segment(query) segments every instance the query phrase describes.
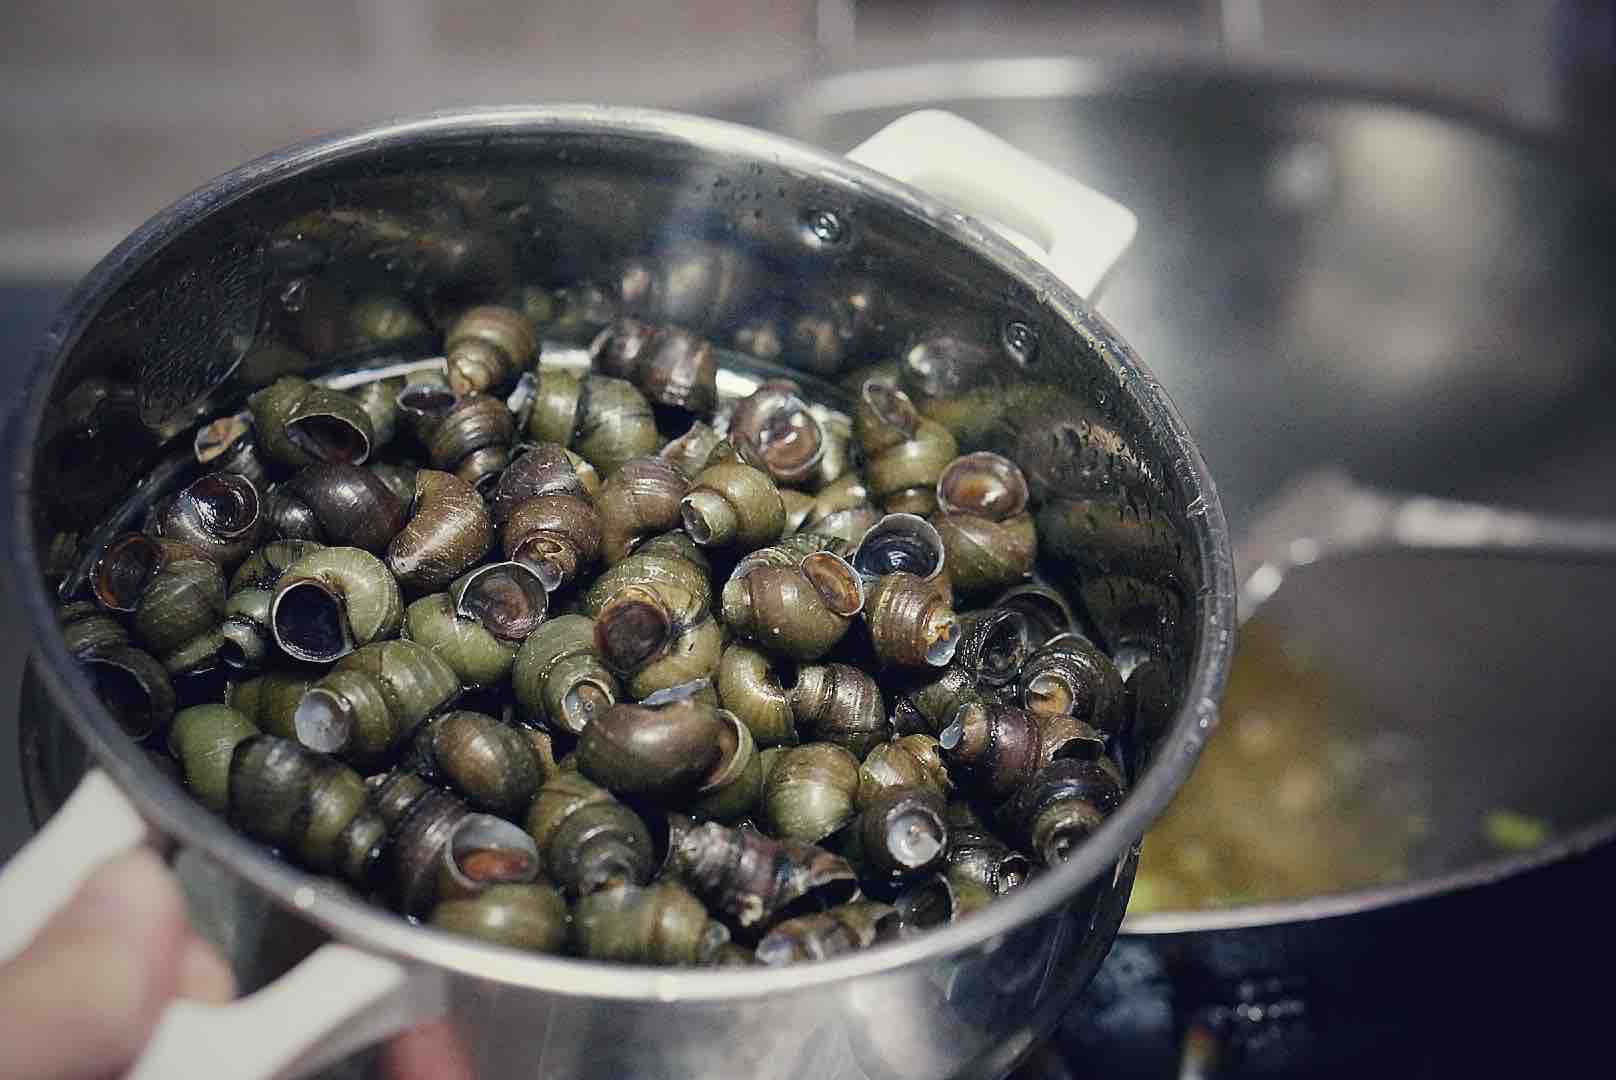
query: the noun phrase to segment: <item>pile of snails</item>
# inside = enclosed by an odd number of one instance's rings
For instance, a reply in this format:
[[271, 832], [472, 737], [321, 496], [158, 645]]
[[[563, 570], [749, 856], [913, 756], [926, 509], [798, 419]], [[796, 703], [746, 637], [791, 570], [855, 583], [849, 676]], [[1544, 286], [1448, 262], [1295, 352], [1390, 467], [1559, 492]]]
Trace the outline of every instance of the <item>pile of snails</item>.
[[964, 917], [1069, 856], [1118, 804], [1125, 788], [1114, 750], [1129, 710], [1117, 664], [1084, 635], [1062, 595], [1032, 579], [1039, 541], [1022, 470], [997, 453], [959, 453], [951, 430], [921, 412], [889, 376], [863, 378], [850, 419], [811, 403], [797, 383], [774, 378], [740, 400], [720, 400], [713, 346], [688, 330], [618, 317], [591, 341], [587, 373], [549, 364], [529, 317], [512, 307], [478, 306], [461, 313], [443, 336], [443, 362], [341, 389], [293, 374], [255, 391], [245, 412], [207, 423], [194, 443], [199, 476], [95, 553], [83, 590], [59, 610], [66, 642], [126, 731], [162, 751], [198, 801], [289, 860], [436, 928], [522, 949], [642, 964], [789, 964], [871, 946]]

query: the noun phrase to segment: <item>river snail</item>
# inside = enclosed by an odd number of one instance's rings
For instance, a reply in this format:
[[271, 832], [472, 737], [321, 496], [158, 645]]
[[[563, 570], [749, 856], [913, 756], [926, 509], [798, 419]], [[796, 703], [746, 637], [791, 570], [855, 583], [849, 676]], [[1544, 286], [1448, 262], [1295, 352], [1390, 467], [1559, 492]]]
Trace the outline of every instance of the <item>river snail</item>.
[[260, 731], [246, 716], [224, 704], [200, 704], [176, 712], [167, 737], [169, 751], [181, 765], [187, 785], [200, 802], [215, 812], [224, 812], [228, 802], [230, 762], [236, 745]]
[[329, 546], [307, 554], [288, 567], [278, 580], [271, 605], [271, 628], [277, 645], [289, 656], [302, 661], [325, 662], [338, 659], [362, 645], [394, 634], [402, 623], [403, 605], [398, 581], [380, 559], [358, 548]]
[[949, 803], [945, 819], [948, 826], [947, 875], [954, 882], [966, 881], [986, 889], [997, 895], [1008, 891], [1028, 880], [1033, 865], [1026, 855], [1012, 849], [990, 830], [968, 802], [956, 800]]
[[405, 525], [409, 514], [409, 500], [401, 500], [377, 473], [367, 468], [341, 463], [308, 466], [271, 490], [266, 497], [265, 515], [274, 535], [282, 538], [312, 540], [328, 545], [357, 547], [375, 553], [381, 553]]
[[800, 385], [790, 380], [772, 379], [764, 382], [751, 394], [737, 403], [730, 418], [729, 438], [749, 444], [772, 478], [779, 484], [801, 485], [812, 475], [824, 456], [830, 439], [802, 396]]
[[685, 531], [702, 547], [726, 548], [743, 553], [770, 544], [780, 537], [785, 527], [785, 508], [778, 489], [768, 473], [750, 465], [736, 462], [711, 464], [695, 477], [679, 505]]
[[595, 619], [596, 651], [621, 676], [631, 696], [638, 698], [693, 680], [708, 679], [716, 670], [723, 649], [723, 630], [710, 610], [710, 583], [700, 555], [683, 546], [691, 542], [680, 533], [646, 542], [635, 553], [597, 579], [585, 599]]
[[416, 491], [409, 521], [389, 543], [386, 555], [387, 565], [400, 584], [421, 593], [442, 588], [478, 562], [493, 545], [494, 533], [491, 519], [481, 494], [469, 483], [453, 474], [432, 470], [421, 470], [416, 476]]
[[946, 763], [960, 771], [964, 781], [972, 790], [991, 800], [1003, 800], [1028, 781], [1040, 766], [1041, 732], [1036, 717], [1021, 708], [991, 704], [987, 709], [956, 718], [938, 737]]
[[921, 875], [945, 865], [948, 836], [945, 799], [935, 788], [923, 785], [886, 787], [864, 805], [856, 821], [848, 828], [846, 849], [851, 862], [876, 883]]
[[529, 740], [518, 729], [482, 712], [455, 710], [429, 717], [413, 734], [406, 762], [423, 776], [440, 781], [458, 792], [471, 806], [506, 816], [517, 816], [527, 809], [544, 781], [543, 765]]
[[224, 641], [218, 630], [224, 614], [227, 587], [219, 564], [198, 549], [181, 541], [154, 538], [141, 533], [126, 533], [112, 539], [94, 565], [90, 581], [96, 599], [105, 609], [129, 614], [133, 638], [173, 674], [205, 671], [217, 665]]
[[710, 412], [717, 403], [716, 363], [710, 343], [675, 325], [653, 326], [625, 316], [601, 331], [590, 345], [590, 357], [596, 371], [633, 382], [650, 401], [699, 413]]
[[534, 440], [556, 444], [574, 451], [608, 480], [627, 460], [656, 453], [661, 442], [651, 404], [635, 386], [625, 380], [601, 375], [578, 375], [541, 365], [537, 373], [535, 395], [526, 430]]
[[803, 530], [838, 537], [850, 543], [857, 542], [884, 516], [871, 500], [861, 474], [854, 472], [847, 472], [819, 490], [813, 497], [813, 503], [801, 526]]
[[943, 471], [937, 483], [938, 510], [932, 518], [945, 547], [951, 580], [960, 592], [974, 595], [1011, 586], [1030, 575], [1038, 547], [1037, 531], [1028, 508], [1027, 481], [1013, 462], [996, 453], [980, 452], [957, 457]]
[[582, 614], [566, 614], [548, 620], [526, 638], [516, 655], [511, 677], [514, 694], [523, 714], [530, 722], [547, 724], [554, 729], [575, 736], [582, 733], [586, 726], [615, 703], [619, 690], [617, 681], [596, 650], [595, 621]]
[[702, 471], [714, 450], [723, 438], [710, 424], [697, 420], [682, 434], [668, 442], [657, 452], [657, 456], [674, 463], [685, 475], [696, 475]]
[[525, 444], [502, 473], [490, 499], [490, 514], [496, 526], [503, 526], [517, 507], [533, 499], [545, 496], [560, 495], [591, 501], [600, 490], [600, 478], [594, 467], [577, 454], [554, 442]]
[[369, 417], [361, 405], [348, 395], [295, 376], [284, 376], [248, 398], [260, 452], [282, 466], [294, 469], [317, 463], [362, 465], [371, 454], [375, 434]]
[[1123, 682], [1114, 662], [1089, 640], [1075, 633], [1066, 633], [1053, 638], [1029, 656], [1019, 670], [1019, 686], [1023, 706], [1038, 716], [1069, 714], [1086, 721], [1103, 732], [1114, 735], [1120, 728], [1123, 699]]
[[952, 659], [959, 640], [959, 624], [951, 606], [930, 583], [912, 574], [901, 571], [880, 576], [867, 588], [864, 616], [876, 654], [884, 664], [900, 667], [943, 667]]
[[729, 940], [727, 928], [710, 918], [705, 907], [688, 890], [673, 882], [665, 881], [643, 886], [617, 884], [582, 897], [574, 907], [573, 940], [580, 955], [597, 960], [682, 966], [712, 963]]
[[727, 921], [735, 932], [754, 936], [776, 921], [807, 911], [847, 902], [858, 893], [857, 877], [846, 860], [823, 848], [801, 841], [768, 837], [752, 829], [735, 829], [714, 822], [691, 827], [670, 843], [670, 872], [702, 898], [713, 912]]
[[614, 564], [626, 557], [647, 537], [683, 526], [682, 500], [689, 487], [688, 477], [669, 461], [654, 457], [635, 457], [625, 462], [608, 477], [596, 502], [601, 518], [603, 553], [608, 564]]
[[590, 500], [570, 494], [548, 494], [531, 498], [512, 507], [502, 529], [501, 544], [507, 558], [531, 566], [547, 590], [555, 591], [574, 581], [599, 558], [603, 539], [602, 516]]
[[154, 536], [186, 542], [228, 570], [244, 559], [257, 543], [265, 525], [258, 488], [247, 476], [217, 471], [201, 477], [155, 508], [149, 530]]
[[744, 643], [734, 643], [724, 649], [715, 677], [715, 684], [721, 704], [741, 719], [749, 728], [756, 743], [763, 748], [797, 743], [798, 739], [794, 709], [773, 663], [767, 654]]
[[450, 389], [422, 381], [409, 384], [398, 395], [400, 413], [410, 419], [417, 436], [425, 446], [430, 464], [436, 469], [452, 473], [480, 491], [490, 488], [509, 462], [516, 433], [515, 418], [502, 400], [483, 393], [454, 394]]
[[873, 499], [887, 511], [927, 515], [936, 509], [936, 486], [946, 466], [959, 454], [953, 435], [941, 423], [921, 415], [907, 395], [893, 383], [880, 379], [868, 379], [861, 388], [854, 416], [854, 434], [864, 456], [863, 477]]
[[335, 754], [366, 766], [386, 761], [402, 747], [424, 720], [444, 709], [461, 693], [461, 686], [452, 669], [432, 651], [413, 641], [393, 640], [365, 645], [347, 656], [307, 690], [294, 712], [293, 723], [298, 741], [318, 752]]
[[1117, 768], [1106, 759], [1090, 760], [1068, 758], [1049, 763], [1019, 789], [1001, 813], [1017, 842], [1046, 865], [1055, 865], [1065, 860], [1091, 834], [1120, 803], [1123, 788]]
[[707, 793], [717, 781], [722, 764], [722, 734], [728, 725], [718, 709], [699, 700], [698, 693], [706, 688], [704, 682], [685, 683], [648, 696], [639, 704], [619, 702], [591, 721], [584, 729], [578, 744], [578, 766], [581, 772], [615, 793], [633, 797], [666, 799]]
[[441, 900], [434, 906], [427, 921], [433, 927], [498, 945], [539, 953], [557, 953], [563, 951], [569, 936], [567, 904], [548, 882], [533, 882], [495, 884], [473, 896]]
[[518, 647], [545, 621], [549, 596], [534, 571], [523, 563], [505, 562], [480, 565], [450, 583], [449, 590], [420, 598], [409, 605], [404, 613], [403, 635], [429, 649], [445, 661], [466, 689], [477, 689], [497, 685], [510, 673]]
[[883, 792], [892, 788], [921, 787], [928, 788], [945, 797], [953, 791], [953, 780], [942, 758], [940, 745], [935, 738], [924, 734], [908, 734], [876, 746], [865, 756], [860, 766], [860, 778], [856, 802], [861, 811]]
[[832, 743], [845, 748], [862, 761], [872, 749], [889, 739], [891, 728], [879, 686], [873, 677], [860, 668], [843, 662], [819, 665], [805, 665], [798, 670], [796, 682], [786, 694], [795, 718], [795, 728], [806, 740]]
[[525, 815], [526, 830], [536, 843], [550, 878], [571, 896], [585, 895], [614, 883], [644, 884], [650, 880], [653, 869], [652, 838], [640, 816], [613, 796], [611, 792], [577, 771], [563, 770], [546, 780], [531, 803]]
[[851, 565], [831, 551], [814, 551], [795, 559], [791, 566], [748, 564], [747, 559], [737, 566], [722, 591], [721, 610], [726, 626], [768, 652], [804, 661], [820, 659], [841, 640], [865, 606], [865, 585]]
[[767, 771], [763, 787], [762, 818], [771, 835], [815, 843], [840, 829], [856, 816], [855, 804], [859, 785], [859, 760], [842, 746], [820, 742], [782, 749]]
[[257, 549], [242, 562], [231, 579], [219, 631], [223, 641], [219, 654], [224, 663], [237, 671], [257, 671], [273, 653], [274, 645], [271, 624], [271, 608], [276, 585], [286, 569], [305, 555], [320, 549], [324, 545], [308, 540], [275, 540]]
[[457, 394], [496, 391], [506, 386], [531, 364], [537, 351], [537, 340], [532, 325], [523, 313], [512, 308], [493, 305], [479, 305], [464, 311], [447, 330], [444, 343], [448, 386]]
[[231, 684], [226, 695], [226, 704], [240, 713], [262, 731], [289, 739], [296, 739], [295, 714], [303, 696], [319, 677], [319, 669], [297, 669], [293, 670], [274, 670]]
[[363, 889], [376, 884], [387, 835], [386, 824], [369, 804], [366, 784], [352, 768], [291, 741], [267, 734], [249, 735], [234, 745], [227, 774], [227, 806], [230, 819], [256, 838], [288, 852], [311, 869], [334, 874]]

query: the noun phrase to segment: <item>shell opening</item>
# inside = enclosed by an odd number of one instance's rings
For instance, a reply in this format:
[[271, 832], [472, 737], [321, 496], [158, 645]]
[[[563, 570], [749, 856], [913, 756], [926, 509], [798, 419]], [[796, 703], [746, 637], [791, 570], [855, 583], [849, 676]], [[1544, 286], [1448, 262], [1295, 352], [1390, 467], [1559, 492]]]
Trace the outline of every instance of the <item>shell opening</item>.
[[353, 717], [346, 701], [337, 695], [325, 689], [313, 688], [304, 694], [294, 711], [293, 724], [298, 742], [312, 750], [324, 753], [337, 753], [348, 745], [352, 733]]
[[1001, 894], [1021, 885], [1032, 875], [1032, 863], [1027, 857], [1018, 852], [1010, 851], [999, 860], [996, 882], [996, 891]]
[[1065, 679], [1052, 672], [1041, 672], [1029, 678], [1023, 688], [1024, 704], [1028, 711], [1041, 715], [1059, 715], [1069, 713], [1073, 705], [1074, 697], [1071, 688]]
[[606, 711], [614, 702], [614, 696], [607, 687], [592, 679], [586, 679], [569, 688], [561, 698], [560, 708], [562, 713], [561, 723], [568, 731], [581, 732], [593, 719]]
[[247, 533], [257, 521], [259, 514], [259, 499], [257, 489], [248, 478], [238, 474], [218, 473], [201, 478], [186, 489], [185, 495], [192, 500], [204, 526], [211, 534], [226, 539], [234, 539]]
[[327, 414], [313, 414], [288, 421], [285, 425], [285, 435], [290, 442], [320, 462], [331, 464], [362, 464], [369, 455], [370, 441], [364, 432], [347, 419]]
[[855, 568], [840, 557], [829, 552], [817, 552], [805, 556], [800, 564], [800, 570], [814, 586], [828, 610], [845, 618], [851, 618], [863, 609], [866, 597], [863, 580]]
[[738, 526], [737, 514], [728, 502], [714, 492], [698, 490], [685, 495], [681, 501], [680, 508], [685, 530], [698, 545], [706, 546], [726, 543], [735, 536]]
[[998, 521], [1022, 513], [1026, 508], [1030, 496], [1024, 475], [1015, 463], [1001, 455], [983, 451], [959, 456], [945, 468], [938, 481], [936, 492], [938, 504], [946, 512], [970, 513]]
[[290, 585], [277, 594], [271, 617], [273, 632], [282, 649], [296, 659], [313, 662], [333, 661], [353, 650], [353, 645], [346, 621], [343, 600], [318, 581], [301, 581]]
[[977, 678], [988, 685], [999, 686], [1007, 684], [1016, 678], [1026, 657], [1025, 620], [1017, 613], [1010, 612], [1007, 617], [996, 619], [986, 627], [976, 655]]
[[911, 573], [925, 580], [933, 580], [943, 571], [945, 550], [940, 536], [934, 526], [918, 515], [900, 513], [886, 515], [865, 532], [852, 556], [852, 564], [862, 575], [879, 576], [901, 571]]
[[885, 835], [887, 849], [897, 864], [913, 870], [926, 865], [941, 854], [945, 840], [942, 824], [933, 814], [917, 810], [896, 815], [888, 822]]
[[598, 650], [611, 666], [619, 672], [635, 672], [659, 655], [671, 640], [673, 629], [670, 617], [659, 599], [648, 590], [630, 587], [625, 589], [604, 608], [596, 622], [596, 642]]
[[219, 648], [219, 658], [229, 667], [236, 670], [254, 669], [260, 664], [266, 651], [264, 642], [254, 627], [239, 619], [227, 619], [220, 628], [220, 634], [223, 640]]
[[943, 875], [937, 875], [910, 887], [895, 902], [902, 923], [906, 929], [924, 930], [952, 922], [956, 912], [956, 899], [953, 887]]
[[958, 621], [951, 617], [944, 617], [935, 621], [928, 631], [929, 642], [925, 651], [925, 659], [929, 665], [938, 667], [945, 666], [951, 661], [957, 650], [960, 638]]
[[456, 615], [475, 620], [497, 637], [512, 641], [523, 640], [543, 622], [547, 612], [548, 588], [539, 569], [515, 562], [491, 564], [473, 572], [464, 583], [456, 600]]
[[454, 828], [445, 849], [445, 857], [450, 874], [458, 884], [475, 888], [495, 884], [532, 882], [542, 869], [540, 855], [534, 838], [511, 822], [490, 814], [472, 813], [463, 818]]
[[141, 738], [151, 733], [156, 725], [155, 709], [150, 690], [136, 673], [106, 657], [93, 654], [80, 660], [90, 677], [96, 694], [125, 732], [133, 738]]
[[93, 590], [102, 605], [114, 611], [129, 612], [135, 609], [144, 590], [162, 563], [161, 549], [151, 538], [139, 533], [130, 533], [111, 542], [95, 566], [93, 576]]
[[457, 395], [447, 388], [429, 383], [413, 383], [401, 390], [396, 399], [399, 409], [409, 414], [440, 420], [451, 411], [457, 400]]

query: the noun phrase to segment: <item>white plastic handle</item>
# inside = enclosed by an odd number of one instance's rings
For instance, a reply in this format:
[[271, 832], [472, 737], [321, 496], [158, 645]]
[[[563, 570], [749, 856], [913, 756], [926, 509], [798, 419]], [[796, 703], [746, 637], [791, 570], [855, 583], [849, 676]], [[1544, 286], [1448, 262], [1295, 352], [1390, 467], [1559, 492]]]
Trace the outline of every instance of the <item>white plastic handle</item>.
[[[177, 1000], [167, 1007], [145, 1049], [127, 1076], [132, 1080], [200, 1080], [228, 1075], [239, 1080], [280, 1080], [308, 1075], [376, 1042], [443, 1014], [446, 1004], [443, 976], [433, 970], [409, 966], [341, 944], [326, 944], [266, 988], [224, 1006]], [[0, 871], [0, 963], [18, 954], [100, 863], [153, 839], [155, 833], [120, 788], [101, 769], [91, 771], [40, 833]]]
[[987, 222], [1047, 267], [1078, 294], [1090, 300], [1137, 233], [1137, 218], [1124, 206], [953, 113], [924, 109], [899, 118], [847, 154], [847, 158], [921, 189]]

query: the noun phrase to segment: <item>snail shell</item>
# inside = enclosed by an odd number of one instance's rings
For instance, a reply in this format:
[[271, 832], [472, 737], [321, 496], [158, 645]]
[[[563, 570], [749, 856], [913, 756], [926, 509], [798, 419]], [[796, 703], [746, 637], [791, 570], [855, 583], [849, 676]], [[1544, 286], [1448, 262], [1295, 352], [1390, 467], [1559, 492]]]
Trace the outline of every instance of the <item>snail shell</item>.
[[148, 652], [128, 645], [114, 645], [89, 651], [78, 657], [78, 663], [90, 680], [97, 696], [125, 732], [133, 738], [141, 738], [167, 727], [175, 713], [176, 697], [168, 672], [162, 664]]
[[945, 818], [946, 805], [942, 795], [930, 786], [888, 787], [875, 795], [863, 809], [852, 832], [856, 834], [857, 857], [853, 860], [864, 873], [893, 879], [926, 873], [945, 863], [948, 834]]
[[247, 717], [230, 707], [218, 704], [201, 704], [184, 709], [175, 714], [167, 739], [169, 751], [181, 764], [187, 784], [199, 801], [215, 812], [224, 812], [228, 801], [229, 773], [232, 755], [238, 743], [260, 732]]
[[503, 401], [485, 394], [469, 393], [452, 398], [445, 408], [443, 392], [417, 388], [424, 384], [413, 384], [402, 391], [399, 400], [402, 409], [407, 403], [414, 403], [420, 412], [435, 419], [425, 440], [431, 465], [436, 469], [450, 472], [480, 491], [491, 485], [509, 462], [511, 446], [515, 439], [515, 420]]
[[129, 641], [128, 633], [122, 625], [94, 604], [85, 600], [62, 605], [57, 612], [57, 622], [69, 652], [77, 658], [104, 649], [127, 645]]
[[687, 475], [697, 475], [705, 467], [713, 451], [722, 440], [722, 436], [708, 424], [702, 421], [696, 421], [681, 435], [671, 440], [658, 451], [657, 455], [671, 462]]
[[248, 477], [232, 473], [216, 472], [201, 477], [158, 506], [151, 528], [152, 535], [188, 543], [226, 569], [242, 561], [257, 543], [265, 524], [260, 508], [258, 489]]
[[1120, 674], [1111, 659], [1085, 638], [1068, 632], [1053, 639], [1028, 657], [1020, 672], [1020, 691], [1023, 704], [1029, 711], [1041, 717], [1066, 714], [1082, 719], [1105, 733], [1114, 734], [1120, 729], [1122, 717], [1123, 685]]
[[1072, 631], [1075, 621], [1071, 608], [1060, 593], [1049, 586], [1036, 583], [1029, 583], [1010, 587], [993, 602], [993, 608], [1014, 610], [1023, 616], [1027, 628], [1029, 645], [1035, 649], [1057, 636]]
[[806, 555], [791, 569], [765, 565], [753, 567], [739, 566], [724, 587], [721, 604], [725, 625], [734, 632], [757, 642], [762, 648], [800, 660], [815, 660], [825, 655], [842, 639], [865, 602], [865, 588], [857, 572], [841, 558], [825, 550]]
[[680, 545], [690, 541], [663, 537], [646, 543], [627, 559], [598, 577], [585, 599], [596, 618], [596, 650], [610, 667], [627, 677], [629, 694], [641, 698], [688, 681], [709, 678], [716, 669], [722, 652], [723, 632], [707, 607], [711, 589], [704, 567], [693, 561]]
[[717, 365], [710, 343], [677, 326], [651, 326], [631, 318], [621, 318], [600, 332], [589, 348], [592, 365], [598, 372], [632, 381], [651, 401], [701, 414], [710, 413], [717, 403], [716, 378]]
[[550, 884], [541, 881], [518, 884], [496, 884], [475, 896], [441, 901], [433, 908], [428, 921], [435, 928], [491, 943], [538, 953], [559, 953], [564, 951], [569, 936], [567, 904]]
[[892, 513], [882, 517], [859, 537], [850, 561], [863, 575], [877, 577], [899, 572], [909, 573], [926, 581], [938, 580], [943, 573], [946, 563], [946, 550], [937, 528], [923, 518], [907, 513]]
[[457, 394], [491, 392], [505, 386], [530, 364], [537, 351], [537, 341], [533, 327], [522, 312], [507, 307], [484, 305], [468, 309], [451, 326], [445, 336], [446, 373], [449, 386]]
[[993, 895], [999, 895], [1023, 883], [1031, 873], [1032, 865], [1025, 855], [1013, 850], [987, 827], [966, 802], [956, 801], [949, 804], [946, 817], [949, 832], [947, 876], [957, 886], [964, 880], [989, 891]]
[[813, 507], [800, 527], [804, 530], [837, 537], [851, 544], [855, 543], [880, 521], [882, 513], [872, 502], [860, 472], [844, 470], [844, 474], [822, 488], [814, 497]]
[[366, 765], [384, 761], [409, 738], [426, 718], [444, 709], [460, 694], [460, 684], [448, 664], [417, 642], [398, 640], [373, 643], [356, 650], [310, 687], [298, 704], [292, 718], [298, 741], [317, 752], [337, 754]]
[[930, 583], [910, 573], [896, 571], [878, 578], [867, 588], [864, 615], [877, 656], [883, 664], [902, 667], [945, 666], [953, 657], [959, 641], [959, 624], [950, 606]]
[[813, 473], [824, 455], [828, 440], [823, 428], [811, 412], [798, 384], [790, 380], [772, 379], [764, 382], [751, 394], [736, 404], [729, 425], [730, 438], [749, 444], [772, 478], [779, 484], [801, 484]]
[[671, 844], [669, 873], [673, 873], [737, 931], [755, 933], [777, 921], [809, 910], [846, 903], [858, 893], [857, 877], [846, 860], [819, 847], [799, 841], [767, 837], [755, 831], [711, 823], [690, 827]]
[[231, 686], [227, 693], [227, 704], [239, 712], [263, 732], [289, 739], [296, 739], [295, 712], [304, 695], [316, 680], [317, 676], [299, 671], [271, 671]]
[[732, 644], [723, 652], [716, 675], [716, 686], [721, 704], [740, 718], [750, 730], [757, 744], [764, 747], [795, 744], [798, 739], [792, 707], [768, 657], [763, 653], [744, 644]]
[[860, 767], [860, 780], [857, 799], [859, 809], [864, 809], [883, 791], [894, 788], [927, 787], [946, 797], [953, 790], [953, 781], [942, 758], [940, 745], [935, 738], [924, 734], [909, 734], [874, 747], [865, 757]]
[[536, 440], [554, 443], [576, 451], [608, 480], [626, 461], [656, 453], [661, 443], [650, 402], [631, 384], [621, 379], [595, 375], [579, 378], [569, 373], [540, 366], [534, 403], [528, 422], [528, 433]]
[[569, 614], [548, 621], [529, 636], [518, 651], [512, 674], [513, 690], [525, 716], [532, 722], [545, 722], [573, 735], [581, 734], [587, 725], [617, 702], [618, 684], [595, 650], [595, 622], [585, 615]]
[[780, 539], [785, 527], [785, 508], [779, 492], [768, 473], [746, 464], [737, 462], [710, 465], [698, 475], [679, 505], [685, 530], [700, 546], [726, 548], [746, 553]]
[[574, 909], [574, 944], [581, 955], [595, 960], [676, 966], [711, 963], [730, 940], [726, 927], [710, 918], [701, 902], [679, 885], [666, 881], [643, 887], [621, 883], [581, 897]]
[[891, 730], [880, 690], [874, 678], [859, 668], [842, 663], [801, 667], [795, 686], [787, 693], [799, 731], [810, 740], [838, 744], [861, 760], [875, 747], [891, 738]]
[[1003, 800], [1030, 780], [1040, 765], [1041, 732], [1036, 718], [1024, 710], [1009, 706], [991, 705], [984, 711], [974, 711], [955, 720], [939, 735], [939, 743], [950, 766], [959, 769], [971, 788], [990, 800]]
[[762, 780], [761, 761], [750, 729], [733, 713], [725, 709], [718, 709], [717, 714], [723, 725], [718, 741], [719, 753], [717, 762], [705, 780], [700, 796], [689, 808], [698, 817], [723, 821], [736, 821], [750, 813], [761, 799]]
[[683, 524], [681, 501], [689, 486], [686, 476], [671, 462], [656, 457], [636, 457], [624, 463], [608, 477], [596, 504], [601, 517], [604, 556], [608, 564], [620, 562], [646, 537], [678, 528]]
[[377, 473], [367, 468], [340, 463], [308, 466], [271, 491], [266, 502], [266, 514], [277, 535], [288, 538], [313, 540], [332, 545], [357, 547], [375, 553], [382, 552], [405, 525], [409, 514], [409, 503], [398, 498]]
[[283, 466], [298, 468], [317, 463], [362, 464], [369, 456], [375, 440], [370, 418], [355, 400], [344, 393], [315, 384], [297, 376], [284, 376], [248, 398], [260, 451]]
[[1001, 813], [1013, 829], [1019, 845], [1034, 854], [1045, 865], [1053, 866], [1065, 861], [1120, 803], [1123, 792], [1115, 767], [1107, 761], [1067, 758], [1051, 762], [1017, 793]]
[[271, 624], [276, 642], [290, 657], [311, 662], [326, 662], [340, 658], [357, 647], [395, 633], [401, 624], [403, 607], [397, 580], [380, 559], [355, 547], [327, 547], [305, 555], [285, 570], [276, 587], [271, 609]]
[[422, 767], [416, 769], [426, 778], [439, 777], [463, 796], [470, 805], [509, 817], [525, 812], [544, 780], [542, 766], [530, 742], [520, 731], [484, 713], [456, 710], [427, 719], [413, 738], [410, 759]]
[[772, 765], [767, 768], [763, 794], [763, 818], [771, 835], [815, 843], [841, 828], [856, 816], [854, 804], [859, 782], [859, 761], [843, 747], [827, 743], [811, 743], [780, 750]]
[[578, 742], [578, 770], [617, 794], [655, 798], [686, 796], [704, 788], [720, 762], [722, 732], [726, 726], [717, 709], [696, 699], [695, 694], [705, 684], [685, 684], [649, 697], [642, 704], [617, 703], [586, 726]]
[[557, 590], [576, 579], [579, 573], [599, 557], [603, 539], [601, 515], [587, 499], [564, 493], [535, 497], [512, 508], [502, 532], [502, 546], [507, 558], [531, 565], [548, 591]]
[[[491, 515], [496, 525], [504, 525], [516, 508], [532, 499], [554, 495], [570, 496], [577, 499], [590, 500], [598, 489], [598, 480], [592, 477], [593, 469], [588, 469], [588, 474], [581, 470], [575, 455], [556, 443], [542, 443], [521, 452], [501, 474], [490, 504]], [[592, 485], [586, 475], [595, 481]]]
[[563, 770], [550, 777], [541, 787], [526, 814], [526, 830], [539, 847], [550, 876], [571, 896], [585, 895], [614, 883], [645, 884], [653, 874], [652, 839], [639, 815], [615, 799], [610, 792], [576, 771]]
[[401, 584], [422, 593], [442, 588], [482, 559], [494, 542], [493, 526], [483, 499], [472, 485], [454, 475], [433, 470], [422, 470], [417, 474], [415, 499], [410, 520], [387, 547], [387, 565]]
[[903, 512], [924, 516], [936, 509], [936, 486], [946, 466], [959, 454], [954, 437], [944, 425], [921, 415], [907, 395], [889, 380], [871, 378], [862, 385], [854, 417], [854, 434], [864, 454], [864, 478], [874, 500], [890, 513]]

